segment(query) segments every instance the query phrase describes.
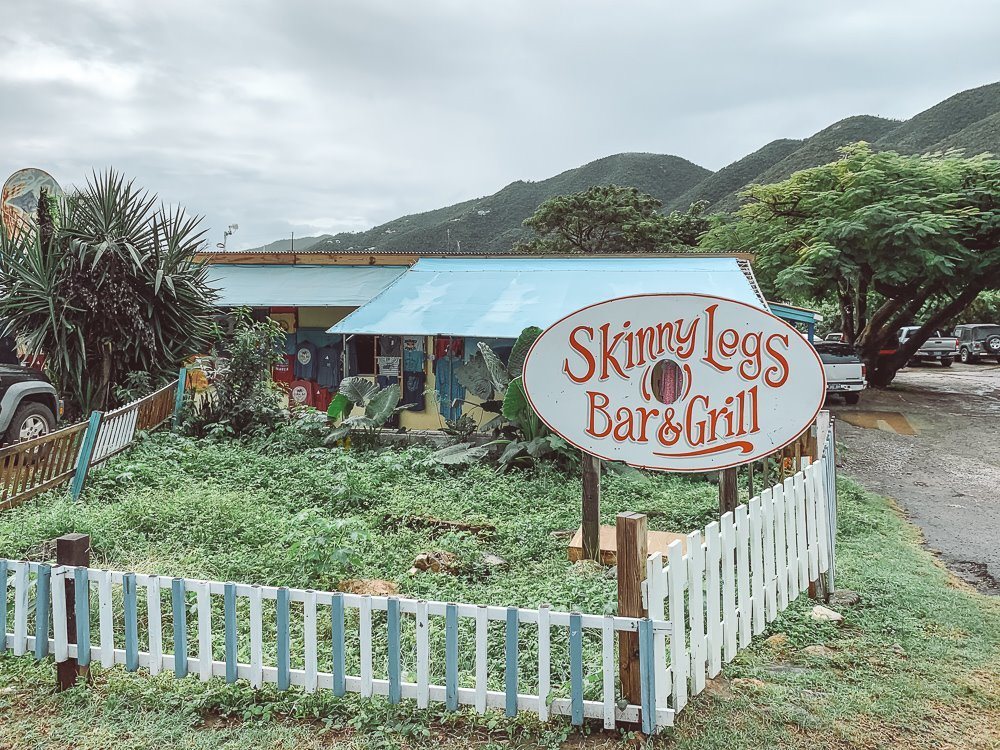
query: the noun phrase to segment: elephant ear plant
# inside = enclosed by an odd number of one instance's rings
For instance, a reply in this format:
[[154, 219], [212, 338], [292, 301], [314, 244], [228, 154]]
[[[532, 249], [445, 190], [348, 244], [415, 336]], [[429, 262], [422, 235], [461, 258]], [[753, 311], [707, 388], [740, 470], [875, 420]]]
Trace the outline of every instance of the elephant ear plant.
[[560, 437], [549, 430], [531, 408], [524, 390], [522, 378], [525, 359], [532, 344], [543, 333], [539, 327], [529, 327], [524, 329], [516, 341], [506, 364], [487, 343], [479, 342], [477, 354], [469, 361], [460, 378], [468, 389], [484, 400], [479, 408], [498, 415], [483, 426], [485, 430], [494, 430], [499, 437], [487, 446], [475, 446], [470, 443], [447, 447], [433, 455], [440, 463], [451, 465], [470, 463], [480, 460], [485, 454], [488, 447], [502, 447], [498, 462], [502, 468], [529, 464], [552, 453], [562, 462], [572, 464], [579, 460], [578, 452]]
[[[324, 441], [328, 446], [350, 437], [350, 443], [354, 448], [363, 450], [372, 449], [379, 444], [378, 430], [398, 411], [401, 398], [401, 390], [399, 385], [395, 384], [382, 388], [375, 383], [362, 377], [352, 376], [342, 381], [337, 394], [331, 402], [327, 412], [328, 419], [336, 424]], [[359, 407], [364, 413], [353, 413], [355, 408]]]

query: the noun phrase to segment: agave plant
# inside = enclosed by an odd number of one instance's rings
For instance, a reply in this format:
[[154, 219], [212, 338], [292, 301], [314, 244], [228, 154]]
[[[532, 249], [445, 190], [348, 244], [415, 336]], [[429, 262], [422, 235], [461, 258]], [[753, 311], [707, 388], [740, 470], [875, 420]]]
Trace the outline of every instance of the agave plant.
[[174, 371], [185, 358], [206, 349], [211, 339], [214, 292], [207, 283], [208, 268], [193, 259], [204, 240], [199, 217], [190, 217], [180, 208], [166, 208], [157, 198], [113, 170], [89, 178], [85, 187], [61, 200], [56, 219], [43, 195], [37, 224], [11, 235], [0, 230], [0, 334], [18, 336], [32, 354], [45, 353], [47, 369], [62, 393], [69, 414], [77, 415], [109, 406], [116, 386], [125, 387], [129, 373], [147, 372], [156, 380]]

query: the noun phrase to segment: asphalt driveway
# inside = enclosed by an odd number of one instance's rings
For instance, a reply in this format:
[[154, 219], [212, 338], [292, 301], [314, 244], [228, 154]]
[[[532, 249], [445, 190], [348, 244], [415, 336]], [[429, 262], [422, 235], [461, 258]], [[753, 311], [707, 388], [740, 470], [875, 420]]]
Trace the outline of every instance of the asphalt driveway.
[[956, 365], [948, 369], [932, 364], [903, 369], [889, 388], [866, 390], [857, 406], [847, 406], [835, 398], [829, 405], [838, 419], [837, 437], [845, 447], [840, 457], [843, 471], [869, 489], [895, 499], [924, 534], [927, 543], [955, 573], [985, 593], [1000, 595], [1000, 366], [994, 364]]

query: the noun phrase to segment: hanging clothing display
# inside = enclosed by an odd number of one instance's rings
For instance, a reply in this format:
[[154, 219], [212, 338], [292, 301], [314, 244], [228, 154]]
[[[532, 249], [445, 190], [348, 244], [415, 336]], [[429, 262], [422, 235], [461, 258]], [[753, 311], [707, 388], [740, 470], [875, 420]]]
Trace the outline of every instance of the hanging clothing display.
[[456, 420], [461, 416], [463, 404], [461, 402], [465, 397], [465, 388], [459, 381], [458, 376], [463, 364], [461, 356], [445, 356], [437, 359], [434, 364], [435, 380], [435, 389], [438, 395], [439, 411], [442, 417], [448, 420]]
[[294, 363], [295, 359], [294, 355], [285, 355], [272, 368], [271, 374], [272, 378], [275, 382], [290, 383], [294, 378]]
[[438, 359], [449, 356], [462, 356], [464, 347], [464, 339], [460, 337], [448, 337], [440, 336], [435, 339], [435, 359]]
[[311, 341], [306, 340], [299, 342], [295, 357], [295, 374], [296, 378], [304, 380], [311, 380], [315, 377], [317, 357], [317, 348]]
[[424, 372], [426, 358], [425, 351], [425, 337], [421, 336], [404, 336], [402, 339], [402, 348], [403, 368], [404, 372]]
[[335, 342], [322, 347], [317, 350], [317, 357], [316, 380], [319, 386], [336, 389], [342, 379], [342, 341]]
[[401, 403], [410, 411], [423, 412], [426, 408], [426, 400], [425, 395], [427, 375], [423, 372], [404, 372], [402, 379], [403, 385]]
[[385, 335], [380, 335], [378, 339], [378, 354], [376, 358], [376, 383], [383, 388], [393, 384], [397, 384], [400, 371], [402, 348], [401, 336]]
[[305, 406], [309, 406], [313, 405], [314, 395], [314, 384], [305, 380], [296, 380], [291, 383], [289, 392], [290, 400], [293, 405]]

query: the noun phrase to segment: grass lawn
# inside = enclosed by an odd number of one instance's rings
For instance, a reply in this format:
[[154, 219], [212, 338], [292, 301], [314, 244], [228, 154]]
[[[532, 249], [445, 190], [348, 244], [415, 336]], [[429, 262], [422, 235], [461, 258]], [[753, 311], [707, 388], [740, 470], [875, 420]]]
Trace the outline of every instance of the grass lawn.
[[[143, 572], [327, 589], [343, 578], [383, 579], [397, 584], [402, 595], [458, 601], [574, 609], [595, 613], [614, 610], [615, 581], [598, 568], [566, 562], [564, 532], [579, 524], [579, 480], [551, 470], [501, 475], [484, 466], [449, 472], [430, 463], [421, 449], [362, 455], [311, 447], [307, 438], [285, 431], [264, 444], [206, 443], [160, 433], [93, 474], [81, 505], [56, 492], [0, 516], [0, 556], [45, 558], [45, 541], [73, 530], [91, 534], [95, 565]], [[681, 713], [677, 726], [654, 739], [654, 746], [675, 748], [803, 747], [1000, 748], [1000, 601], [980, 596], [956, 582], [919, 546], [915, 533], [885, 500], [842, 481], [838, 584], [861, 593], [861, 603], [843, 609], [846, 625], [818, 624], [807, 617], [811, 602], [801, 598]], [[617, 734], [573, 732], [561, 719], [543, 727], [530, 718], [417, 711], [411, 706], [321, 692], [314, 695], [185, 680], [93, 668], [94, 685], [55, 695], [52, 664], [0, 656], [0, 748], [114, 748], [419, 747], [601, 747], [634, 742]], [[642, 482], [615, 474], [604, 479], [603, 523], [622, 510], [647, 512], [651, 528], [686, 532], [707, 524], [717, 506], [716, 487], [698, 479], [659, 475]], [[456, 575], [408, 572], [417, 553], [437, 550], [454, 554]], [[426, 517], [476, 525], [476, 531], [453, 530], [420, 522]], [[532, 652], [526, 643], [521, 679], [532, 685]], [[508, 567], [496, 569], [483, 561], [484, 552], [504, 558]], [[803, 654], [804, 646], [826, 645], [824, 655]]]

